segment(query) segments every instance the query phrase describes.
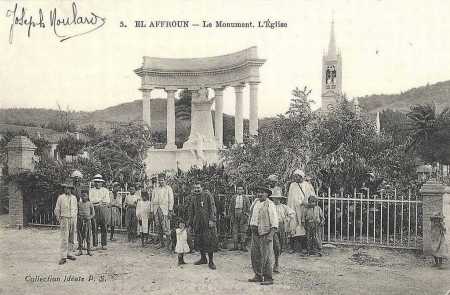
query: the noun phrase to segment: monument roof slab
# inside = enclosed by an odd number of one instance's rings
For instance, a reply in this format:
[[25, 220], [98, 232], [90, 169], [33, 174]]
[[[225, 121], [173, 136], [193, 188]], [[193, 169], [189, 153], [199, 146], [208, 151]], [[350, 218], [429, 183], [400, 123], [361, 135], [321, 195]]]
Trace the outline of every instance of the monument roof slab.
[[259, 59], [257, 55], [257, 47], [251, 47], [241, 51], [225, 55], [211, 57], [197, 58], [168, 58], [150, 57], [144, 56], [142, 67], [135, 70], [135, 73], [142, 78], [142, 88], [151, 87], [157, 88], [162, 87], [169, 87], [188, 88], [200, 85], [204, 85], [208, 87], [223, 85], [224, 86], [238, 83], [255, 82], [259, 82], [259, 67], [265, 63], [265, 59]]

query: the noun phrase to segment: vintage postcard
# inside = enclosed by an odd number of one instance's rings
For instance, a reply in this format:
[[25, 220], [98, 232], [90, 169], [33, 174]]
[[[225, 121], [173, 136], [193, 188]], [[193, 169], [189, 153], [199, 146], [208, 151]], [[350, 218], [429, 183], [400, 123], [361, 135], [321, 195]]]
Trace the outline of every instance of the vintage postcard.
[[351, 0], [245, 0], [147, 0], [115, 1], [97, 0], [4, 0], [0, 2], [0, 294], [418, 294], [450, 295], [450, 19], [450, 2], [442, 0], [421, 1]]

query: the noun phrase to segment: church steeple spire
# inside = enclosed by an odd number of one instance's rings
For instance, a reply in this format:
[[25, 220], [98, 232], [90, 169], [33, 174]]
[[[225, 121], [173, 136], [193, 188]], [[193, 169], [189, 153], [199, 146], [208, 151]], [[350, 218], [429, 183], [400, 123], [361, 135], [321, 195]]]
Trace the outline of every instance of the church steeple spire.
[[334, 27], [334, 15], [333, 15], [331, 23], [330, 38], [329, 42], [328, 51], [327, 53], [328, 57], [336, 57], [337, 53], [335, 36]]
[[331, 21], [330, 40], [329, 38], [328, 51], [324, 55], [322, 59], [322, 109], [326, 112], [333, 107], [335, 107], [337, 103], [342, 97], [342, 60], [341, 53], [337, 50], [335, 37], [334, 18], [334, 13]]

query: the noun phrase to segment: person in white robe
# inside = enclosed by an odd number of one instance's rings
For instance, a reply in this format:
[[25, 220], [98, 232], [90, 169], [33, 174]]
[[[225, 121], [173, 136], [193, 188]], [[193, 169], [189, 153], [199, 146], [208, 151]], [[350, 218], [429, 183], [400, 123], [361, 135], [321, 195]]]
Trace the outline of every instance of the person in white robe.
[[292, 176], [293, 180], [289, 187], [287, 205], [289, 207], [295, 211], [295, 218], [291, 221], [290, 226], [290, 237], [291, 254], [297, 251], [301, 253], [306, 249], [306, 231], [302, 223], [302, 218], [304, 211], [304, 207], [308, 202], [308, 198], [312, 195], [316, 195], [313, 187], [305, 178], [305, 172], [299, 169], [295, 169]]

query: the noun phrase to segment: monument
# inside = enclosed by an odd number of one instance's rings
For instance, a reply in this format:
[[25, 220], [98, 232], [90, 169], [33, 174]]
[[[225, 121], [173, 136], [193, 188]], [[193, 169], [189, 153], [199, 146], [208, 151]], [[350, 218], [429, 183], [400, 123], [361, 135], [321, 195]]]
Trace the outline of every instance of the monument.
[[[167, 143], [164, 149], [150, 149], [145, 160], [148, 175], [165, 170], [187, 170], [194, 166], [217, 163], [219, 159], [219, 151], [223, 146], [223, 90], [228, 87], [233, 87], [235, 94], [235, 143], [243, 143], [243, 88], [249, 85], [249, 135], [256, 135], [258, 131], [258, 101], [259, 69], [266, 61], [257, 57], [257, 47], [251, 47], [241, 51], [225, 55], [200, 58], [184, 58], [180, 59], [151, 57], [144, 56], [142, 66], [134, 71], [141, 79], [141, 89], [143, 96], [143, 120], [151, 129], [151, 94], [153, 89], [163, 89], [167, 94]], [[175, 144], [175, 95], [177, 90], [186, 89], [192, 93], [191, 118], [191, 132], [188, 140], [184, 143], [182, 148], [178, 149]], [[212, 121], [211, 110], [213, 103], [215, 108], [215, 130]], [[214, 92], [214, 96], [210, 99], [209, 94], [210, 89]]]

